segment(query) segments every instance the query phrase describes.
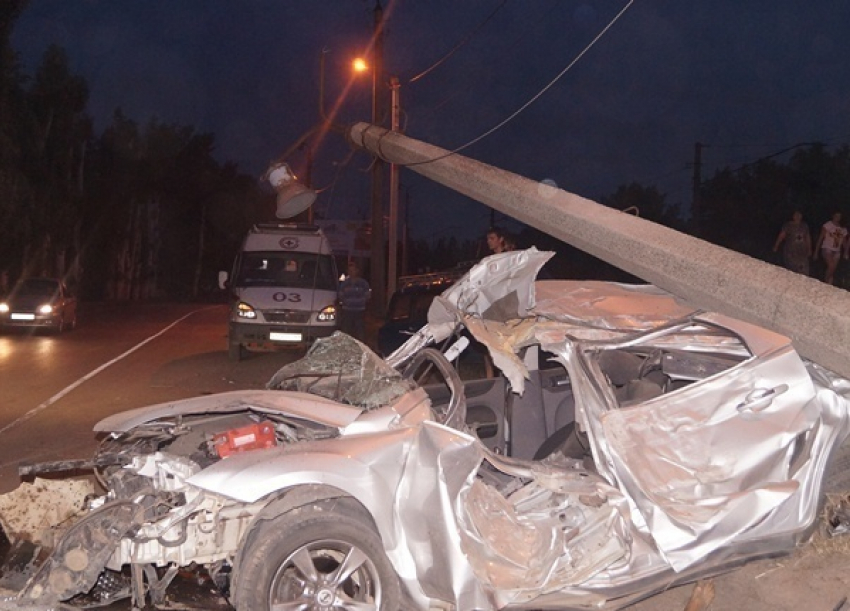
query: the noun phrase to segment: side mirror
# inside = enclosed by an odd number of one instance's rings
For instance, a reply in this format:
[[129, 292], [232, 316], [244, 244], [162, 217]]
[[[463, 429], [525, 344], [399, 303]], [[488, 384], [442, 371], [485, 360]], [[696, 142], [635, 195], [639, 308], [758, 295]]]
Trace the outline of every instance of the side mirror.
[[228, 272], [224, 271], [218, 271], [218, 284], [219, 288], [223, 290], [228, 288]]

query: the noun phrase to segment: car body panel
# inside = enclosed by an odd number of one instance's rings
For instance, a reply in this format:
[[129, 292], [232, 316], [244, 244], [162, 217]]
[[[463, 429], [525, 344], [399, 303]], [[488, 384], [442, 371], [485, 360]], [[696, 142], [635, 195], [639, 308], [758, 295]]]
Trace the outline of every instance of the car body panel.
[[138, 408], [110, 416], [98, 422], [93, 429], [97, 432], [125, 432], [142, 424], [157, 420], [194, 414], [227, 413], [248, 410], [263, 413], [278, 413], [305, 418], [330, 426], [342, 428], [354, 422], [363, 410], [321, 397], [304, 393], [283, 393], [267, 390], [251, 390], [249, 391], [232, 391], [209, 396], [196, 397]]

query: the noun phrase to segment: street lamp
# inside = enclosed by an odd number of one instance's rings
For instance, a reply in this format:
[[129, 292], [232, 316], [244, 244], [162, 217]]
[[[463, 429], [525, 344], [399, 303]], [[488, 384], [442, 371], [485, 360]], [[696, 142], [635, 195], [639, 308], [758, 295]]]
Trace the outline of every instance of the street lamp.
[[352, 67], [355, 73], [363, 73], [368, 72], [369, 68], [368, 64], [365, 59], [359, 57], [354, 59], [352, 63]]
[[[390, 169], [390, 189], [389, 212], [388, 240], [389, 244], [388, 261], [388, 281], [387, 292], [390, 297], [396, 291], [397, 277], [397, 255], [398, 227], [399, 165], [391, 162]], [[390, 81], [391, 99], [391, 131], [399, 132], [400, 98], [400, 85], [398, 77], [391, 77]]]
[[300, 183], [288, 164], [284, 162], [278, 162], [271, 165], [265, 175], [277, 194], [277, 206], [276, 215], [280, 220], [293, 217], [308, 209], [315, 202], [317, 195], [315, 191]]
[[[375, 156], [371, 170], [372, 185], [371, 202], [371, 224], [372, 228], [371, 245], [371, 288], [378, 298], [373, 301], [372, 307], [375, 314], [383, 316], [387, 298], [384, 274], [385, 266], [384, 252], [383, 207], [382, 195], [383, 185], [383, 161], [379, 156]], [[384, 40], [383, 19], [383, 11], [380, 0], [376, 0], [374, 11], [374, 25], [373, 40], [371, 52], [372, 64], [372, 112], [371, 123], [376, 126], [383, 115], [383, 99], [380, 88], [383, 71], [383, 44]]]
[[[390, 163], [389, 215], [388, 224], [387, 284], [385, 296], [381, 284], [375, 285], [375, 274], [373, 274], [373, 290], [377, 295], [381, 295], [388, 299], [396, 290], [398, 273], [397, 269], [399, 189], [399, 168], [398, 164]], [[389, 78], [389, 88], [391, 92], [391, 131], [399, 131], [400, 121], [400, 83], [398, 78], [394, 76]], [[383, 207], [380, 200], [380, 195], [375, 191], [381, 187], [379, 179], [373, 186], [373, 232], [380, 230], [380, 241], [383, 246]], [[373, 70], [373, 114], [372, 121], [375, 125], [379, 119], [376, 115], [380, 104], [376, 101], [380, 99], [379, 83], [382, 76], [377, 74], [377, 70]], [[370, 70], [367, 62], [361, 58], [356, 58], [353, 63], [353, 69], [357, 72], [364, 72]], [[383, 261], [383, 249], [377, 251], [375, 247], [376, 238], [372, 240], [373, 266], [377, 256]], [[376, 226], [375, 222], [379, 212], [380, 224]], [[376, 159], [375, 166], [381, 161]]]
[[[332, 129], [341, 133], [345, 133], [345, 128], [334, 124], [333, 119], [339, 107], [339, 101], [334, 107], [331, 116], [327, 115], [324, 106], [325, 84], [325, 56], [330, 50], [324, 47], [320, 56], [320, 69], [318, 109], [320, 122], [309, 129], [274, 163], [268, 169], [264, 177], [270, 182], [277, 193], [277, 207], [276, 216], [281, 219], [290, 218], [306, 210], [310, 210], [309, 219], [312, 223], [312, 206], [318, 194], [311, 188], [313, 154], [316, 140], [311, 145], [309, 141], [317, 136], [320, 140], [326, 132]], [[286, 160], [297, 150], [303, 150], [307, 156], [306, 185], [301, 183], [292, 171]], [[355, 71], [363, 71], [367, 67], [362, 63], [359, 68], [355, 64]]]

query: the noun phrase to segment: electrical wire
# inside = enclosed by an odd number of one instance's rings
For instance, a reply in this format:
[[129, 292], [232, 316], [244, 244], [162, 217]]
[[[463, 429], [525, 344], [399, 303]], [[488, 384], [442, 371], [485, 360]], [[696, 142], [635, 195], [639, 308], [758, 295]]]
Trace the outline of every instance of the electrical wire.
[[508, 0], [503, 0], [499, 6], [494, 10], [477, 26], [472, 30], [454, 46], [451, 50], [429, 67], [407, 81], [408, 84], [415, 82], [427, 75], [441, 65], [451, 57], [461, 48], [467, 44], [503, 7], [507, 4]]
[[[453, 100], [464, 93], [463, 88], [456, 88], [446, 94], [442, 100], [423, 110], [427, 113], [435, 115], [446, 105]], [[513, 50], [524, 40], [528, 37], [528, 33], [524, 30], [510, 41], [500, 40], [500, 48]], [[540, 14], [534, 18], [534, 26], [539, 28], [538, 23], [547, 21], [552, 13], [563, 6], [557, 0], [550, 9]], [[521, 24], [523, 28], [527, 28], [529, 24]]]
[[626, 4], [617, 14], [591, 41], [570, 63], [536, 94], [510, 115], [492, 128], [477, 137], [458, 147], [446, 153], [431, 159], [399, 165], [410, 167], [438, 161], [464, 150], [496, 132], [510, 122], [535, 102], [560, 80], [607, 32], [631, 6], [635, 0], [629, 0]]
[[[719, 144], [701, 143], [704, 148], [724, 149], [745, 148], [773, 148], [791, 146], [786, 142], [784, 143], [770, 142], [761, 144], [751, 143]], [[850, 139], [850, 134], [834, 137], [827, 140], [817, 140], [817, 142], [826, 146], [830, 146], [838, 144], [846, 144], [847, 140]]]

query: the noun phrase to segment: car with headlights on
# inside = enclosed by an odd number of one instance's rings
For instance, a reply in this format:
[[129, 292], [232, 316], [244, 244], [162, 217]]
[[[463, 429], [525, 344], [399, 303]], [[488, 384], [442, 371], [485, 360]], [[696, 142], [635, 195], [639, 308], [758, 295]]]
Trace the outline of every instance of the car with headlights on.
[[[92, 468], [102, 486], [99, 496], [85, 495], [85, 511], [49, 537], [27, 535], [53, 551], [15, 596], [0, 604], [0, 610], [108, 602], [119, 590], [132, 598], [134, 609], [163, 601], [165, 589], [182, 567], [203, 567], [239, 611], [283, 609], [468, 610], [618, 609], [663, 590], [758, 558], [792, 551], [814, 532], [825, 490], [850, 487], [845, 440], [850, 430], [850, 382], [800, 357], [788, 337], [724, 315], [696, 310], [654, 286], [533, 279], [551, 254], [530, 249], [489, 256], [432, 302], [427, 324], [385, 360], [341, 332], [315, 342], [305, 357], [279, 369], [264, 390], [240, 390], [170, 402], [114, 414], [95, 426], [104, 439], [95, 457], [26, 466], [22, 474]], [[487, 349], [501, 375], [463, 380], [452, 364], [472, 337]]]
[[75, 328], [77, 321], [77, 300], [62, 280], [54, 278], [28, 277], [18, 281], [6, 297], [0, 301], [0, 328], [24, 327], [49, 330], [58, 333]]

